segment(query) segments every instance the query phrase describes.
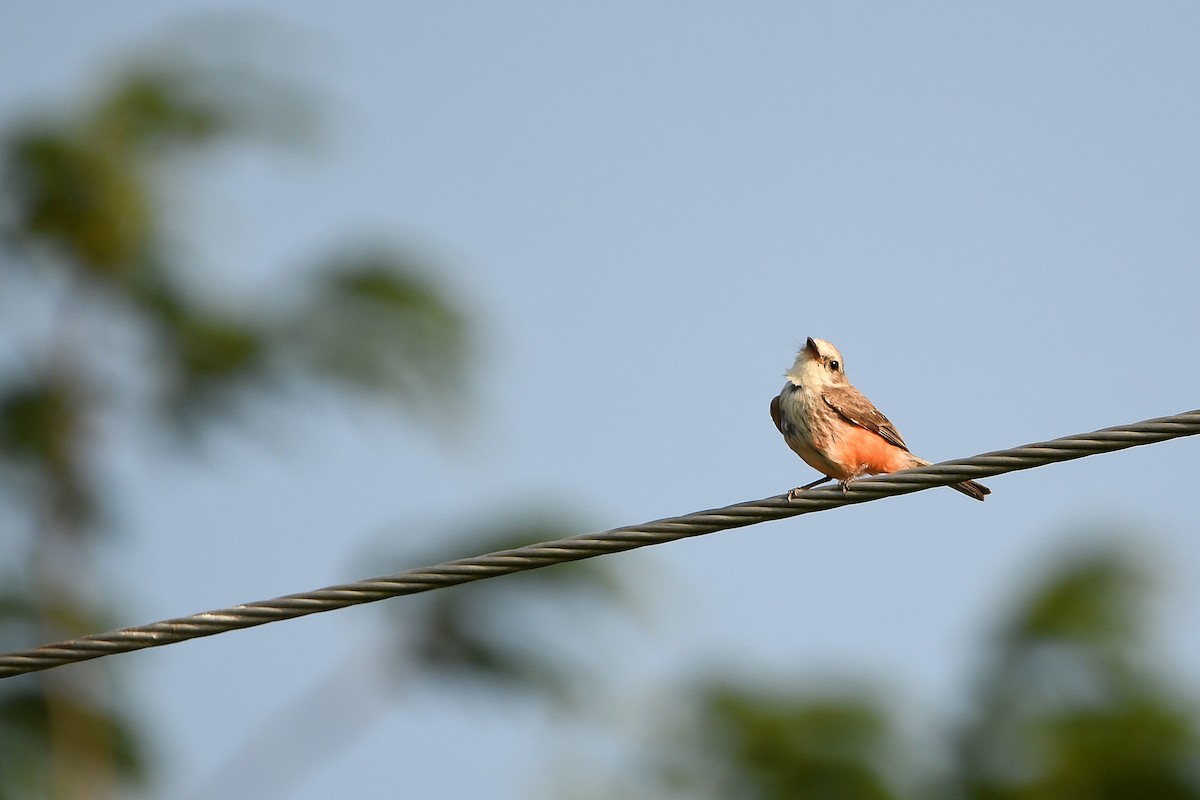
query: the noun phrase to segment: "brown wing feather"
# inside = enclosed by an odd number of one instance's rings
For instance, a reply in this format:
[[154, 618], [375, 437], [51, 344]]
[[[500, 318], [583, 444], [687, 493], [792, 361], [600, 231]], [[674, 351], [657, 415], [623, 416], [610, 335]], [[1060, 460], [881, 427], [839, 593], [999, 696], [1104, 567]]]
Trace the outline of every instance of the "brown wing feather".
[[842, 417], [853, 424], [876, 433], [889, 442], [907, 451], [907, 445], [892, 423], [860, 392], [851, 385], [826, 388], [822, 397], [826, 404]]
[[780, 400], [779, 396], [775, 396], [771, 401], [770, 406], [770, 411], [772, 419], [776, 427], [783, 433], [780, 410]]

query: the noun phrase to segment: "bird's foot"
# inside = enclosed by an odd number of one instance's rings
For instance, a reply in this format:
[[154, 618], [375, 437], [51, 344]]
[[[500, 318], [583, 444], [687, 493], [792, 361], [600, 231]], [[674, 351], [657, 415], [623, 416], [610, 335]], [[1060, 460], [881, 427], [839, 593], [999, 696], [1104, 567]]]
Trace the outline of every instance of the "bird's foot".
[[799, 498], [802, 493], [808, 490], [831, 480], [831, 477], [826, 476], [803, 486], [791, 489], [787, 495], [788, 501], [793, 501]]
[[865, 470], [861, 469], [859, 471], [847, 477], [846, 479], [839, 481], [839, 487], [844, 495], [848, 494], [848, 490], [851, 483], [861, 477], [865, 474]]

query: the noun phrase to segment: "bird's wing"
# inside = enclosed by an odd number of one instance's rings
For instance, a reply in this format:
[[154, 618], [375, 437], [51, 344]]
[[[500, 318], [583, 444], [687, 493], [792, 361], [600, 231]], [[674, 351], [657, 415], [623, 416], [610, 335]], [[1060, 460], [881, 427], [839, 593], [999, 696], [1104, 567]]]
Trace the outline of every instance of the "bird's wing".
[[851, 385], [826, 388], [823, 394], [823, 401], [838, 414], [851, 423], [877, 434], [893, 445], [908, 451], [906, 443], [894, 426], [864, 395]]
[[770, 407], [770, 413], [775, 426], [783, 433], [780, 410], [780, 396], [776, 396], [771, 400]]

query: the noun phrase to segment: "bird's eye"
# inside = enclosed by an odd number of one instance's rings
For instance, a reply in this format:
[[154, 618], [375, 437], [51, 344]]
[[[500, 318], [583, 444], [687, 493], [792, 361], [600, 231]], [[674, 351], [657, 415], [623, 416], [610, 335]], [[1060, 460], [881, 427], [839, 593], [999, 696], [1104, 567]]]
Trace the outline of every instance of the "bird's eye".
[[832, 371], [837, 372], [839, 371], [839, 363], [836, 359], [829, 362], [829, 366]]

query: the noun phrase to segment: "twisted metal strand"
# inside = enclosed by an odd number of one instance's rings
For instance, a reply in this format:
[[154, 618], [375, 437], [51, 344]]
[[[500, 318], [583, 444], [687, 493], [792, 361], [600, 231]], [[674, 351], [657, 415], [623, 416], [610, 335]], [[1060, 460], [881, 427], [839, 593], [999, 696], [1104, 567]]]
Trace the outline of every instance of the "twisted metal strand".
[[1045, 465], [1200, 433], [1200, 409], [1174, 415], [989, 453], [857, 481], [845, 492], [835, 487], [811, 490], [790, 501], [783, 495], [620, 528], [506, 550], [298, 594], [83, 637], [0, 655], [0, 679], [109, 655], [165, 645], [239, 629], [533, 569], [824, 510]]

